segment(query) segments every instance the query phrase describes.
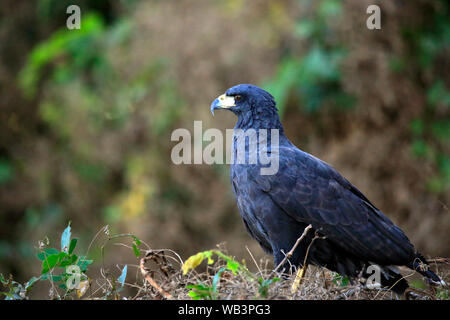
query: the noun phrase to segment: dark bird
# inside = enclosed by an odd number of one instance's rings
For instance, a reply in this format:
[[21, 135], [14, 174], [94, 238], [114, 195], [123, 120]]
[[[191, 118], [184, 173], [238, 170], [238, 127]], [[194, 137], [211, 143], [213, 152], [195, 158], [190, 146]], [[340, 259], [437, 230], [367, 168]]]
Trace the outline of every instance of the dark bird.
[[[231, 111], [238, 117], [234, 132], [234, 140], [232, 152], [235, 161], [231, 164], [230, 175], [232, 187], [242, 219], [249, 234], [258, 241], [266, 253], [273, 254], [275, 267], [281, 263], [284, 271], [288, 272], [291, 265], [305, 269], [308, 264], [319, 265], [352, 279], [368, 277], [375, 273], [368, 266], [375, 266], [379, 268], [381, 286], [386, 286], [398, 293], [403, 293], [408, 287], [408, 283], [394, 266], [406, 266], [422, 274], [432, 284], [443, 284], [439, 277], [429, 269], [427, 261], [413, 246], [403, 231], [370, 202], [361, 192], [327, 163], [299, 149], [285, 136], [273, 96], [261, 88], [248, 84], [240, 84], [229, 89], [211, 104], [211, 112], [217, 109], [226, 109]], [[278, 157], [278, 171], [267, 174], [262, 174], [261, 168], [267, 168], [270, 164], [248, 161], [252, 157], [250, 131], [262, 132], [266, 128], [267, 135], [258, 141], [259, 145], [267, 145], [267, 157]], [[284, 255], [290, 251], [308, 225], [313, 226], [299, 244], [287, 262]], [[239, 141], [244, 141], [246, 162], [237, 162], [239, 151]]]

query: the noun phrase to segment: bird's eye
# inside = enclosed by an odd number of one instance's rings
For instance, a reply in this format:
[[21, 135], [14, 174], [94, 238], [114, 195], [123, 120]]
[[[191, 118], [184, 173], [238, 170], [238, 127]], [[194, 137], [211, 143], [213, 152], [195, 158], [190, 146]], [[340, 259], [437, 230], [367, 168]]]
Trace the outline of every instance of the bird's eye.
[[237, 95], [234, 97], [235, 101], [240, 101], [242, 97], [240, 96], [242, 95]]

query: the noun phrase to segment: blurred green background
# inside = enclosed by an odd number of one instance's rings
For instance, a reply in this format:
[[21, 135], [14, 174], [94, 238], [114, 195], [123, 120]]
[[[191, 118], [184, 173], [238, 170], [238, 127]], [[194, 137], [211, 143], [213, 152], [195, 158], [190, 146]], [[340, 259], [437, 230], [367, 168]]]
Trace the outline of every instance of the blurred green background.
[[[239, 216], [229, 183], [228, 165], [174, 165], [169, 157], [175, 143], [170, 141], [171, 131], [181, 127], [193, 131], [193, 120], [203, 120], [203, 127], [233, 128], [235, 119], [231, 112], [212, 118], [209, 112], [210, 101], [237, 83], [252, 83], [268, 89], [276, 98], [287, 134], [298, 147], [332, 164], [408, 234], [413, 243], [427, 256], [450, 256], [450, 203], [450, 32], [449, 3], [445, 1], [378, 1], [370, 0], [269, 1], [265, 0], [193, 1], [86, 0], [82, 1], [49, 0], [29, 1], [1, 0], [0, 8], [0, 273], [11, 273], [17, 281], [25, 281], [40, 271], [40, 264], [35, 256], [39, 241], [47, 237], [56, 244], [69, 220], [81, 246], [85, 249], [103, 225], [108, 225], [112, 233], [131, 232], [154, 248], [172, 248], [184, 258], [198, 251], [212, 248], [224, 241], [230, 253], [241, 259], [251, 260], [245, 246], [257, 257], [267, 257], [247, 234]], [[116, 249], [106, 252], [106, 264], [137, 263], [132, 252]], [[366, 9], [371, 3], [381, 6], [381, 30], [368, 30]], [[68, 30], [66, 9], [72, 3], [81, 7], [81, 30]], [[94, 244], [91, 256], [98, 257], [98, 247]]]

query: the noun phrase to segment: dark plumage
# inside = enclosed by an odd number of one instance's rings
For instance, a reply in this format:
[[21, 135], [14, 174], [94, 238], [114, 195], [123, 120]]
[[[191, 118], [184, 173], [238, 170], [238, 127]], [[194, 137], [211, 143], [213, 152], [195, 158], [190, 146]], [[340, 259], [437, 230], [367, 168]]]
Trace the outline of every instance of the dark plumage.
[[[212, 113], [215, 109], [228, 109], [238, 116], [235, 128], [245, 131], [249, 129], [279, 129], [279, 148], [269, 151], [274, 155], [279, 152], [279, 171], [273, 175], [260, 175], [261, 164], [231, 164], [231, 182], [241, 216], [250, 235], [257, 240], [263, 249], [274, 256], [274, 264], [278, 265], [302, 233], [305, 227], [311, 224], [314, 232], [310, 231], [297, 248], [290, 260], [293, 265], [302, 266], [307, 248], [315, 233], [326, 238], [315, 240], [307, 257], [307, 262], [324, 267], [348, 277], [368, 276], [366, 270], [369, 265], [376, 264], [381, 267], [381, 285], [392, 287], [395, 283], [393, 290], [401, 293], [409, 286], [392, 265], [404, 265], [419, 272], [432, 282], [442, 282], [428, 267], [427, 261], [419, 254], [401, 229], [390, 220], [378, 209], [355, 187], [328, 164], [313, 156], [296, 148], [284, 134], [273, 97], [267, 92], [253, 85], [241, 84], [229, 89], [211, 104]], [[234, 144], [233, 153], [238, 152]]]

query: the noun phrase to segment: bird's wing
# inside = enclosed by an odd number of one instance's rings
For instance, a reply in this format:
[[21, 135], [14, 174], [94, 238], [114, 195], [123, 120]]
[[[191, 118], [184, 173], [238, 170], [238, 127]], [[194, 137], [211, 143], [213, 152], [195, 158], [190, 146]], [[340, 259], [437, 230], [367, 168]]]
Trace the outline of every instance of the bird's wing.
[[274, 175], [253, 175], [254, 179], [258, 186], [271, 197], [274, 203], [280, 207], [284, 212], [299, 222], [310, 224], [323, 235], [347, 251], [363, 259], [377, 263], [392, 264], [403, 264], [412, 260], [414, 256], [414, 248], [404, 233], [375, 207], [369, 201], [365, 196], [328, 164], [296, 148], [280, 148], [278, 173]]

